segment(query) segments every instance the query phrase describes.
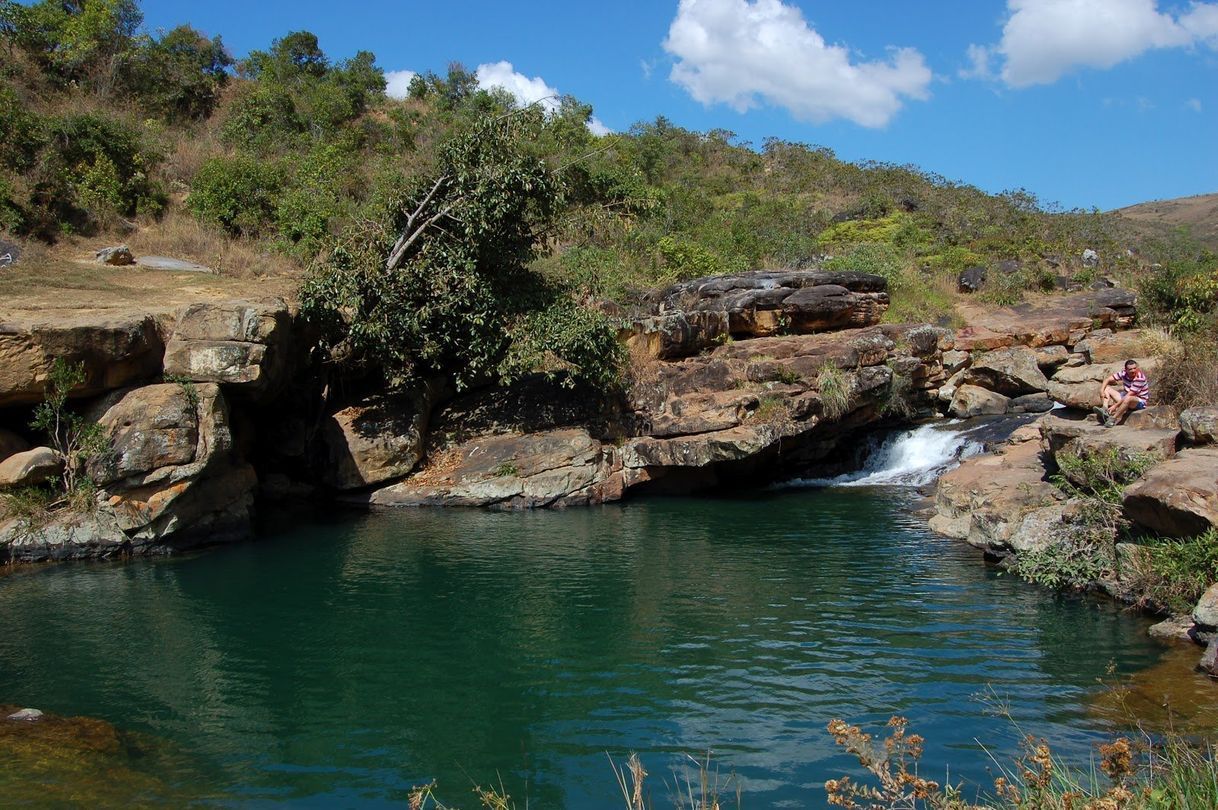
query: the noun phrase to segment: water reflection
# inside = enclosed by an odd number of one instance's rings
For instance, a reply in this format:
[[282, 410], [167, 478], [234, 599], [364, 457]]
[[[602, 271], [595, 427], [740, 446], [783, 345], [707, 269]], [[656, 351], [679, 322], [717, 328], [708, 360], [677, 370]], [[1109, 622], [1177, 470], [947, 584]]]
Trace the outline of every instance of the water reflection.
[[1141, 621], [1088, 600], [1059, 598], [994, 574], [967, 549], [928, 536], [901, 490], [781, 492], [719, 500], [660, 500], [560, 513], [507, 514], [413, 510], [371, 515], [329, 514], [295, 526], [288, 516], [271, 516], [265, 540], [187, 559], [52, 569], [0, 580], [0, 609], [14, 630], [0, 640], [0, 691], [9, 699], [63, 712], [90, 714], [177, 741], [196, 753], [208, 777], [238, 799], [373, 805], [401, 800], [409, 785], [439, 778], [449, 800], [464, 801], [470, 781], [504, 781], [539, 806], [615, 807], [605, 753], [641, 752], [654, 774], [665, 774], [683, 752], [714, 749], [719, 760], [742, 775], [752, 806], [816, 805], [822, 779], [855, 770], [822, 731], [831, 717], [882, 723], [892, 713], [906, 714], [930, 741], [925, 772], [988, 781], [976, 738], [993, 748], [1014, 750], [1018, 733], [973, 698], [991, 687], [1027, 731], [1065, 741], [1061, 753], [1084, 756], [1109, 722], [1084, 707], [1110, 661], [1128, 673], [1158, 657]]

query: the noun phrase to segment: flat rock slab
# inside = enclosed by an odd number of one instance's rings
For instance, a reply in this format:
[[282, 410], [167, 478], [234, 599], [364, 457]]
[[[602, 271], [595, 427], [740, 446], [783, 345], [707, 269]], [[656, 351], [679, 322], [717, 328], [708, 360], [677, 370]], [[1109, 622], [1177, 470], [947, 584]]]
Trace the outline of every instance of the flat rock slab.
[[1176, 537], [1192, 537], [1218, 525], [1218, 448], [1205, 447], [1180, 451], [1176, 457], [1154, 467], [1141, 479], [1124, 491], [1123, 508], [1128, 518], [1136, 524], [1158, 534]]
[[1138, 455], [1147, 455], [1160, 460], [1172, 457], [1176, 452], [1177, 430], [1145, 429], [1124, 425], [1105, 427], [1090, 419], [1070, 419], [1047, 414], [1040, 422], [1043, 446], [1046, 451], [1054, 455], [1064, 451], [1072, 451], [1085, 457], [1107, 452], [1115, 452], [1129, 460]]
[[135, 264], [141, 267], [157, 270], [181, 272], [214, 273], [212, 268], [189, 261], [161, 256], [142, 256], [135, 260]]
[[71, 363], [84, 363], [85, 383], [72, 391], [72, 397], [91, 396], [159, 374], [164, 350], [157, 317], [145, 312], [99, 312], [79, 311], [52, 317], [38, 313], [10, 317], [0, 323], [0, 406], [37, 403], [43, 399], [53, 360], [62, 358]]
[[881, 276], [862, 273], [812, 270], [759, 271], [702, 278], [675, 284], [656, 293], [652, 301], [652, 315], [663, 315], [674, 312], [726, 312], [730, 334], [754, 337], [772, 336], [786, 330], [804, 333], [866, 327], [878, 323], [889, 304], [886, 280]]
[[1039, 443], [1025, 438], [1031, 432], [1025, 432], [1022, 440], [1002, 447], [993, 453], [972, 457], [940, 478], [936, 495], [936, 513], [930, 520], [930, 528], [940, 534], [962, 540], [979, 549], [996, 554], [1040, 548], [1051, 539], [1062, 518], [1064, 506], [1056, 488], [1045, 480], [1045, 469]]
[[1136, 316], [1136, 293], [1119, 288], [1042, 298], [1012, 307], [989, 309], [970, 302], [958, 304], [957, 310], [969, 325], [957, 334], [957, 348], [967, 351], [992, 349], [1015, 345], [1023, 345], [1035, 348], [1054, 344], [1071, 346], [1085, 338], [1088, 332], [1095, 328], [1125, 329], [1132, 325]]
[[360, 501], [375, 506], [460, 506], [520, 509], [597, 503], [620, 498], [621, 486], [608, 485], [610, 476], [615, 472], [610, 453], [584, 429], [568, 428], [541, 433], [496, 435], [472, 439], [441, 454], [418, 474], [399, 483], [359, 497]]

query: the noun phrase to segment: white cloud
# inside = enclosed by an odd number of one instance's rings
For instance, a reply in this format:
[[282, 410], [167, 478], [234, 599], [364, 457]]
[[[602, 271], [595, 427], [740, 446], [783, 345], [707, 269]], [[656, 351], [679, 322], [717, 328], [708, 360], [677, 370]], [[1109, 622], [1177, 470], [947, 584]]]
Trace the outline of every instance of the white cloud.
[[970, 79], [987, 79], [992, 78], [991, 63], [992, 53], [989, 48], [973, 44], [968, 46], [967, 55], [969, 62], [969, 67], [958, 71], [959, 78]]
[[1218, 4], [1209, 3], [1207, 4], [1195, 4], [1189, 12], [1180, 17], [1179, 22], [1192, 36], [1214, 48], [1218, 48]]
[[406, 98], [411, 81], [417, 75], [416, 72], [408, 70], [400, 70], [396, 71], [387, 71], [385, 74], [386, 84], [386, 93], [390, 98], [401, 99]]
[[589, 121], [587, 125], [590, 132], [594, 135], [601, 137], [612, 133], [612, 130], [597, 118], [594, 115]]
[[703, 104], [725, 103], [740, 113], [766, 103], [784, 107], [797, 118], [817, 123], [843, 118], [868, 127], [884, 127], [909, 99], [926, 99], [932, 75], [921, 53], [911, 48], [891, 49], [889, 61], [853, 62], [846, 46], [828, 44], [805, 20], [800, 9], [777, 0], [682, 0], [662, 47], [676, 58], [670, 78]]
[[[479, 87], [486, 90], [497, 88], [506, 91], [523, 107], [538, 102], [546, 112], [552, 113], [560, 109], [560, 92], [539, 77], [528, 77], [516, 71], [508, 60], [478, 65], [475, 74]], [[411, 80], [418, 74], [409, 70], [387, 71], [385, 75], [387, 84], [386, 93], [391, 98], [406, 98]], [[610, 134], [611, 130], [594, 116], [588, 123], [589, 131], [598, 136]]]
[[[553, 113], [560, 109], [561, 95], [557, 89], [547, 83], [540, 77], [528, 77], [516, 71], [511, 63], [506, 61], [478, 65], [475, 74], [481, 89], [499, 88], [509, 93], [523, 107], [537, 102], [545, 111]], [[599, 137], [613, 132], [597, 118], [592, 117], [587, 125], [590, 132]]]
[[1186, 101], [1185, 107], [1193, 112], [1202, 113], [1203, 107], [1201, 100], [1197, 98], [1191, 98]]
[[559, 108], [560, 95], [558, 90], [548, 84], [540, 77], [528, 77], [516, 71], [511, 63], [506, 61], [479, 65], [475, 72], [480, 88], [486, 89], [499, 88], [512, 95], [522, 107], [538, 102], [546, 111], [553, 112]]
[[[1001, 42], [986, 50], [1002, 59], [1000, 77], [1010, 87], [1022, 87], [1052, 83], [1075, 68], [1084, 67], [1107, 69], [1152, 49], [1182, 47], [1207, 41], [1218, 46], [1218, 3], [1195, 3], [1187, 13], [1177, 17], [1158, 9], [1158, 0], [1007, 0], [1009, 16], [1004, 26]], [[973, 59], [979, 46], [969, 46], [969, 58]]]

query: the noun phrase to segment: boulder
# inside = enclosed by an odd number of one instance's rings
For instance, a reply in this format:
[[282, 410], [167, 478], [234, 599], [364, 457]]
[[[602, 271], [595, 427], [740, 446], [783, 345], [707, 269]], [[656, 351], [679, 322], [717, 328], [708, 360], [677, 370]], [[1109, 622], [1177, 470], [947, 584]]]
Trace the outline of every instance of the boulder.
[[1003, 395], [975, 385], [964, 384], [956, 388], [950, 404], [950, 413], [960, 418], [965, 418], [983, 415], [995, 415], [1007, 413], [1009, 407], [1010, 399]]
[[878, 323], [888, 305], [887, 282], [880, 276], [862, 273], [813, 270], [761, 271], [703, 278], [676, 284], [658, 292], [653, 298], [653, 315], [663, 315], [674, 312], [726, 312], [730, 334], [751, 337], [766, 337], [784, 330], [805, 333], [863, 327]]
[[[632, 356], [640, 356], [652, 359], [673, 359], [692, 356], [706, 349], [723, 342], [729, 335], [729, 322], [727, 312], [672, 312], [635, 321], [621, 336]], [[775, 318], [774, 331], [779, 327]]]
[[987, 271], [985, 267], [979, 266], [974, 266], [965, 269], [958, 277], [958, 288], [961, 293], [974, 293], [980, 291], [987, 280]]
[[22, 437], [10, 431], [0, 428], [0, 462], [1, 462], [13, 455], [30, 449], [29, 443]]
[[33, 449], [11, 455], [0, 464], [0, 488], [13, 488], [39, 485], [54, 479], [63, 472], [63, 459], [55, 450], [45, 447], [38, 447]]
[[199, 382], [219, 383], [232, 390], [265, 399], [275, 392], [286, 376], [292, 316], [283, 299], [270, 299], [260, 302], [234, 301], [192, 304], [178, 311], [171, 338], [165, 347], [164, 373]]
[[1002, 556], [1017, 550], [1029, 550], [1042, 547], [1053, 537], [1063, 517], [1065, 505], [1060, 492], [1046, 480], [1038, 442], [1022, 441], [1002, 446], [992, 453], [971, 457], [941, 477], [936, 492], [935, 513], [930, 520], [931, 529], [941, 534], [962, 540], [988, 553]]
[[1093, 249], [1087, 248], [1082, 253], [1082, 263], [1085, 268], [1094, 268], [1099, 266], [1099, 254]]
[[1012, 413], [1045, 413], [1053, 409], [1055, 404], [1045, 392], [1040, 392], [1021, 396], [1011, 399], [1008, 410]]
[[[612, 448], [605, 448], [584, 429], [567, 428], [542, 433], [487, 436], [470, 440], [451, 449], [415, 475], [403, 481], [357, 498], [361, 502], [376, 506], [477, 506], [513, 509], [591, 504], [621, 498], [620, 466], [615, 470]], [[616, 481], [610, 480], [616, 471]]]
[[1015, 397], [1047, 390], [1048, 380], [1039, 368], [1037, 354], [1029, 348], [1018, 346], [992, 350], [974, 359], [965, 375], [964, 382], [968, 385], [979, 386], [1008, 397]]
[[174, 383], [129, 390], [101, 402], [97, 409], [117, 452], [96, 465], [96, 474], [106, 482], [100, 492], [107, 510], [130, 540], [133, 553], [145, 553], [164, 548], [185, 548], [242, 538], [249, 535], [253, 496], [257, 483], [253, 469], [235, 455], [227, 405], [218, 384], [202, 383], [189, 386]]
[[1212, 677], [1218, 677], [1218, 635], [1215, 635], [1209, 642], [1203, 655], [1198, 665], [1198, 670]]
[[133, 254], [127, 245], [119, 245], [101, 249], [96, 252], [95, 256], [97, 261], [103, 264], [114, 266], [127, 266], [135, 263], [135, 259]]
[[1174, 408], [1164, 405], [1152, 405], [1145, 408], [1129, 413], [1122, 423], [1127, 427], [1148, 430], [1165, 430], [1175, 432], [1180, 432], [1180, 423]]
[[1188, 408], [1180, 415], [1179, 420], [1181, 429], [1187, 442], [1194, 445], [1204, 445], [1218, 443], [1218, 407], [1209, 406]]
[[1153, 638], [1170, 641], [1193, 641], [1196, 636], [1196, 629], [1193, 619], [1187, 616], [1172, 616], [1151, 626], [1148, 630], [1148, 634]]
[[942, 363], [945, 370], [950, 374], [954, 374], [966, 368], [971, 361], [971, 356], [968, 352], [957, 350], [943, 351], [942, 358]]
[[326, 451], [326, 460], [321, 477], [327, 485], [340, 490], [356, 489], [404, 477], [412, 471], [423, 455], [427, 427], [433, 400], [434, 387], [420, 385], [410, 391], [391, 397], [375, 397], [345, 408], [329, 416], [323, 421], [320, 434]]
[[0, 239], [0, 269], [11, 267], [19, 261], [22, 253], [20, 246], [12, 242]]
[[41, 710], [34, 708], [24, 708], [8, 715], [7, 719], [11, 721], [16, 721], [35, 722], [41, 719], [45, 715]]
[[1218, 583], [1210, 586], [1200, 598], [1195, 607], [1192, 614], [1192, 620], [1197, 624], [1207, 628], [1218, 628]]
[[[250, 536], [252, 513], [257, 477], [251, 466], [226, 456], [216, 459], [211, 465], [184, 478], [165, 477], [141, 487], [130, 488], [110, 497], [107, 504], [132, 542], [132, 550], [138, 553], [150, 553], [163, 549], [184, 549], [245, 539]], [[163, 469], [183, 475], [186, 470]]]
[[86, 381], [71, 392], [72, 397], [90, 397], [160, 375], [164, 349], [156, 316], [142, 312], [77, 312], [44, 319], [37, 315], [22, 315], [0, 323], [0, 407], [36, 403], [43, 400], [50, 370], [56, 358], [84, 366]]
[[1071, 352], [1063, 345], [1049, 345], [1038, 348], [1035, 352], [1037, 366], [1046, 374], [1050, 374], [1059, 367], [1064, 365], [1069, 361]]
[[194, 461], [199, 437], [199, 406], [205, 400], [214, 406], [217, 399], [216, 386], [204, 384], [201, 392], [198, 386], [173, 383], [154, 385], [112, 393], [95, 405], [86, 416], [102, 425], [110, 438], [111, 451], [90, 465], [89, 472], [95, 483], [102, 486], [163, 467], [188, 464]]
[[1154, 467], [1141, 479], [1125, 490], [1123, 500], [1124, 513], [1133, 523], [1158, 534], [1175, 537], [1192, 537], [1218, 525], [1218, 447], [1183, 449], [1173, 458]]

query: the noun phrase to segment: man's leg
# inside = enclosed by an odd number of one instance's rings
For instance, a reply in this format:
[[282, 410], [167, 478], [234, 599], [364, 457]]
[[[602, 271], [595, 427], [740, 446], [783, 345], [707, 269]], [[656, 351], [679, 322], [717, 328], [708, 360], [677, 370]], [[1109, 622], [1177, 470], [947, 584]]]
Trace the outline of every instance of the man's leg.
[[1102, 402], [1103, 406], [1111, 409], [1118, 405], [1122, 399], [1122, 394], [1113, 388], [1108, 388], [1103, 391]]
[[1136, 397], [1127, 394], [1112, 411], [1113, 420], [1117, 422], [1122, 421], [1132, 408], [1141, 401]]

